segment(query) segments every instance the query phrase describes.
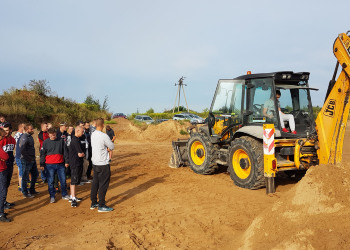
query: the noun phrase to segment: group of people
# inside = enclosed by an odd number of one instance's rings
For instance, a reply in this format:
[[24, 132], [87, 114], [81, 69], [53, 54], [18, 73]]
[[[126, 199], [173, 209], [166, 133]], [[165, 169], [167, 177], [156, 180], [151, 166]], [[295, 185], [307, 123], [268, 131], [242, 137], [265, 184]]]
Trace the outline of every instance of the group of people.
[[[104, 120], [100, 118], [93, 121], [91, 126], [89, 122], [78, 122], [75, 128], [72, 126], [68, 126], [63, 122], [56, 131], [50, 123], [41, 123], [41, 132], [37, 135], [39, 141], [41, 178], [43, 182], [48, 183], [48, 189], [50, 197], [50, 203], [55, 203], [56, 199], [56, 194], [59, 190], [62, 199], [67, 200], [71, 203], [71, 207], [77, 207], [78, 202], [82, 200], [76, 196], [76, 186], [86, 183], [92, 183], [91, 188], [91, 209], [98, 209], [98, 212], [109, 212], [114, 210], [105, 204], [105, 198], [110, 179], [110, 164], [115, 138], [114, 132], [109, 126], [106, 129], [107, 134], [102, 132], [104, 128]], [[7, 201], [6, 199], [13, 172], [14, 161], [18, 167], [18, 190], [21, 191], [24, 198], [34, 198], [37, 193], [35, 186], [39, 174], [36, 161], [35, 147], [33, 138], [34, 128], [32, 124], [19, 123], [17, 133], [12, 137], [12, 127], [10, 123], [6, 121], [4, 116], [0, 115], [0, 222], [11, 222], [4, 211], [16, 205]], [[71, 177], [70, 188], [70, 195], [68, 195], [66, 181], [67, 176]]]

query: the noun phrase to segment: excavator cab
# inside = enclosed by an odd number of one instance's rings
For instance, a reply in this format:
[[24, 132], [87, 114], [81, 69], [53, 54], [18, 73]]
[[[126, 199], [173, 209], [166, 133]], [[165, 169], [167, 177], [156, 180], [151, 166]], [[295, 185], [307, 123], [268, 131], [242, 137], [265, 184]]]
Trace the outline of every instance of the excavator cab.
[[[256, 137], [256, 127], [262, 127], [263, 123], [274, 124], [277, 137], [290, 138], [310, 135], [315, 132], [315, 126], [310, 95], [310, 89], [308, 85], [309, 73], [305, 72], [300, 73], [286, 72], [275, 72], [277, 73], [259, 74], [250, 74], [233, 79], [227, 80], [219, 80], [211, 107], [208, 128], [213, 142], [220, 140], [234, 139], [235, 133], [241, 131], [243, 127], [249, 127], [244, 129], [244, 132]], [[279, 103], [281, 111], [285, 114], [289, 114], [293, 115], [297, 135], [286, 133], [282, 131], [282, 121], [285, 127], [290, 131], [291, 124], [287, 121], [280, 120]], [[275, 94], [278, 89], [281, 94], [278, 102]], [[261, 134], [258, 138], [261, 138]]]

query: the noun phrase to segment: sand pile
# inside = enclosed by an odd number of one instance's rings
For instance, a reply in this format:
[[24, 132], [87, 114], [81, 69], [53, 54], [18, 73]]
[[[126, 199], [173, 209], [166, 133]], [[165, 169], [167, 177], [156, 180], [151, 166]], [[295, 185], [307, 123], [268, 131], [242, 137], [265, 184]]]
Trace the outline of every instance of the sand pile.
[[330, 165], [322, 165], [314, 167], [308, 171], [305, 177], [281, 198], [274, 203], [272, 207], [265, 210], [256, 218], [245, 232], [242, 238], [241, 249], [349, 249], [350, 241], [350, 163], [346, 164]]
[[141, 128], [139, 128], [133, 125], [129, 120], [122, 118], [118, 118], [113, 120], [118, 124], [114, 124], [110, 125], [114, 131], [118, 140], [139, 140], [142, 131]]
[[152, 125], [147, 128], [143, 133], [142, 135], [145, 140], [154, 141], [171, 141], [175, 140], [179, 138], [187, 138], [188, 136], [181, 135], [180, 130], [187, 131], [187, 127], [191, 126], [190, 125], [189, 123], [185, 123], [182, 126], [179, 122], [171, 120], [164, 122], [157, 125]]
[[149, 125], [145, 125], [145, 124], [140, 127], [134, 124], [130, 121], [126, 119], [122, 118], [113, 119], [118, 123], [110, 125], [114, 130], [116, 134], [117, 140], [126, 140], [149, 141], [153, 142], [156, 141], [161, 141], [159, 142], [169, 141], [170, 142], [179, 138], [187, 138], [188, 136], [179, 134], [181, 130], [186, 131], [186, 128], [190, 126], [190, 124], [186, 122], [182, 126], [179, 122], [171, 120], [159, 124], [153, 125], [154, 124]]

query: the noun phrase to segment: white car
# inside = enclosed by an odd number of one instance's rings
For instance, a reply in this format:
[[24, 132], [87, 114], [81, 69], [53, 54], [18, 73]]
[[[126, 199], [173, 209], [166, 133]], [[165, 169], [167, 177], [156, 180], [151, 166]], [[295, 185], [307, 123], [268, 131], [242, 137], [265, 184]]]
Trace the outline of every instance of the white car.
[[148, 124], [154, 123], [154, 121], [150, 116], [144, 115], [137, 115], [134, 119], [134, 120], [147, 123]]
[[191, 117], [190, 122], [193, 123], [201, 124], [205, 123], [205, 120], [197, 115], [188, 113], [188, 114], [185, 115], [189, 115], [187, 116]]
[[177, 114], [173, 116], [173, 120], [189, 120], [192, 118], [190, 116], [183, 114]]
[[174, 115], [173, 120], [188, 120], [191, 122], [189, 123], [195, 124], [200, 123], [204, 123], [205, 120], [202, 118], [194, 114], [186, 113], [182, 113], [180, 114]]

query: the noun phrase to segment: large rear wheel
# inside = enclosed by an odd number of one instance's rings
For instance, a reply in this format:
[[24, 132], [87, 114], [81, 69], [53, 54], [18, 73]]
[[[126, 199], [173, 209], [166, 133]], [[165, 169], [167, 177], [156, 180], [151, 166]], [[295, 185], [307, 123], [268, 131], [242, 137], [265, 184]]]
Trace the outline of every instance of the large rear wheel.
[[205, 134], [199, 133], [194, 133], [189, 140], [187, 145], [188, 147], [188, 156], [191, 169], [196, 173], [201, 174], [210, 174], [214, 172], [218, 167], [216, 163], [218, 151], [216, 146], [211, 143], [208, 139]]
[[253, 138], [247, 136], [243, 136], [233, 141], [229, 149], [229, 164], [228, 169], [231, 178], [237, 186], [244, 188], [251, 189], [257, 189], [265, 186], [264, 171], [264, 163], [263, 146], [261, 142]]

